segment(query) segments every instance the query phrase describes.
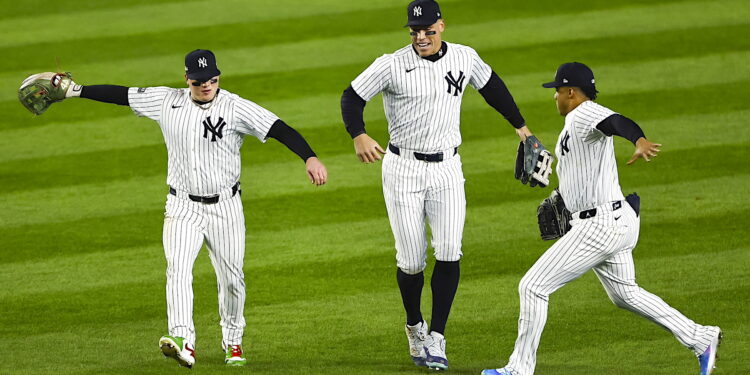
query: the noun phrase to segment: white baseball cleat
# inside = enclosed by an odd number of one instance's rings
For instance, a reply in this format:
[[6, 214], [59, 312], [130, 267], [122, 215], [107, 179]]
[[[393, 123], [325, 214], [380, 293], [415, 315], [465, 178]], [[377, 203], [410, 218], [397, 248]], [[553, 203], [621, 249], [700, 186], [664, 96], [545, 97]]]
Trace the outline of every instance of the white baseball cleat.
[[165, 357], [169, 357], [175, 359], [180, 365], [191, 369], [195, 362], [195, 354], [193, 346], [190, 343], [186, 342], [184, 338], [173, 336], [163, 336], [159, 341], [159, 346]]
[[487, 369], [482, 371], [481, 375], [514, 375], [511, 371], [505, 368], [500, 368], [498, 369]]
[[716, 335], [712, 338], [711, 342], [706, 350], [702, 354], [698, 355], [699, 364], [700, 368], [700, 375], [710, 375], [714, 370], [716, 361], [718, 357], [718, 348], [721, 342], [723, 335], [719, 327], [713, 327], [716, 328]]
[[425, 347], [425, 352], [426, 356], [425, 363], [430, 369], [439, 370], [446, 370], [448, 367], [448, 362], [445, 350], [446, 340], [442, 334], [432, 331], [428, 337]]
[[427, 322], [423, 321], [413, 326], [405, 325], [405, 330], [409, 345], [411, 357], [415, 365], [422, 367], [427, 366], [425, 362], [426, 359], [425, 346], [428, 334]]
[[247, 363], [246, 357], [243, 353], [242, 346], [240, 345], [227, 345], [222, 339], [222, 348], [225, 353], [225, 364], [228, 366], [245, 366]]

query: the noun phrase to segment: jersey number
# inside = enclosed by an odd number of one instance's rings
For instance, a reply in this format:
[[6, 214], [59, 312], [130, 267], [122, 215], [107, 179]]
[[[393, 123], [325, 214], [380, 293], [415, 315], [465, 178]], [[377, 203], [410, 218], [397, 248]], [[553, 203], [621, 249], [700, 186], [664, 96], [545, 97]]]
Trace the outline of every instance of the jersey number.
[[561, 155], [564, 156], [567, 152], [571, 152], [568, 146], [568, 143], [570, 139], [570, 134], [566, 131], [560, 143], [561, 149]]

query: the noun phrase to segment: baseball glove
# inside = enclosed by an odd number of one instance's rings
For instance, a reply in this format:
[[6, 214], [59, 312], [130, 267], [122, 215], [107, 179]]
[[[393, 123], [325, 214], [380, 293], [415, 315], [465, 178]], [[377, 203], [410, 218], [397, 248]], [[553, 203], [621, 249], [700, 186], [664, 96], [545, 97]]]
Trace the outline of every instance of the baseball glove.
[[40, 115], [46, 111], [53, 103], [61, 101], [67, 97], [73, 90], [80, 90], [80, 86], [76, 85], [73, 81], [70, 73], [60, 73], [46, 72], [32, 75], [25, 79], [18, 91], [18, 97], [22, 105], [36, 115]]
[[559, 238], [568, 232], [571, 228], [570, 222], [572, 218], [571, 212], [566, 208], [562, 197], [557, 189], [554, 189], [550, 196], [542, 201], [538, 208], [537, 212], [539, 228], [541, 233], [542, 240], [551, 240]]
[[517, 152], [515, 171], [515, 178], [519, 180], [524, 184], [529, 183], [529, 186], [534, 187], [538, 185], [545, 188], [549, 183], [549, 177], [552, 171], [551, 167], [554, 158], [550, 152], [546, 150], [538, 139], [533, 135], [526, 138], [526, 140], [520, 143]]

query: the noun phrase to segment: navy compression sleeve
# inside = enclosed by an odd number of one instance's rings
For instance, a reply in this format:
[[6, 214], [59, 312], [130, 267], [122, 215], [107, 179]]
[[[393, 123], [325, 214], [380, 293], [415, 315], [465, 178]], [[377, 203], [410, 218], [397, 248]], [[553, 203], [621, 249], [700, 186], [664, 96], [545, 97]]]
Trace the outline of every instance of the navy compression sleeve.
[[479, 92], [484, 98], [486, 102], [504, 116], [507, 121], [516, 128], [520, 128], [525, 125], [525, 121], [518, 108], [510, 92], [500, 77], [493, 71], [489, 80]]
[[125, 106], [129, 105], [128, 96], [128, 87], [113, 85], [92, 85], [90, 86], [83, 86], [81, 92], [80, 97], [107, 103], [111, 103]]
[[645, 136], [643, 130], [632, 120], [619, 114], [613, 114], [598, 124], [596, 127], [598, 129], [608, 136], [616, 135], [627, 139], [635, 144], [638, 139]]
[[352, 139], [359, 135], [365, 133], [365, 126], [363, 116], [366, 101], [359, 96], [350, 85], [343, 93], [341, 99], [341, 109], [342, 117], [347, 131], [350, 135]]
[[279, 118], [272, 126], [269, 130], [267, 136], [276, 139], [300, 157], [304, 161], [311, 157], [315, 157], [316, 155], [301, 134], [281, 120]]

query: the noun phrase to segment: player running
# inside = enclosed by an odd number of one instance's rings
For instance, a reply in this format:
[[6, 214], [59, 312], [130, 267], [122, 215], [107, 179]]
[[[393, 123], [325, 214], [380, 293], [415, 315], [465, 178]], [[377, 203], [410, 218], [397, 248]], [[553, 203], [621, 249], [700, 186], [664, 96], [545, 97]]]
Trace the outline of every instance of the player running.
[[80, 97], [104, 102], [130, 106], [136, 115], [147, 117], [158, 122], [162, 131], [168, 154], [167, 182], [169, 186], [163, 231], [163, 242], [167, 265], [166, 297], [169, 334], [158, 341], [164, 355], [176, 359], [180, 365], [191, 368], [195, 362], [195, 333], [193, 315], [192, 269], [200, 249], [206, 243], [217, 277], [222, 344], [227, 365], [239, 366], [247, 364], [241, 346], [245, 327], [244, 308], [246, 293], [243, 269], [245, 250], [245, 223], [240, 192], [240, 148], [247, 134], [265, 142], [268, 137], [277, 139], [305, 161], [308, 178], [316, 185], [326, 184], [327, 171], [303, 137], [272, 113], [253, 102], [219, 88], [220, 74], [214, 54], [207, 50], [194, 50], [185, 57], [185, 80], [188, 88], [151, 87], [143, 88], [108, 85], [79, 86], [67, 74], [43, 73], [26, 78], [19, 95], [23, 104], [36, 114], [42, 113], [52, 102], [70, 97]]
[[614, 151], [613, 134], [630, 140], [637, 147], [628, 165], [643, 157], [647, 162], [658, 154], [660, 145], [647, 140], [642, 130], [635, 122], [596, 103], [597, 92], [593, 73], [585, 64], [574, 62], [561, 65], [557, 71], [554, 81], [542, 86], [557, 89], [554, 96], [559, 113], [565, 117], [565, 125], [558, 139], [555, 151], [559, 161], [556, 169], [560, 183], [559, 192], [572, 216], [571, 229], [539, 258], [519, 283], [520, 309], [517, 341], [508, 363], [504, 368], [484, 370], [482, 375], [533, 375], [536, 363], [536, 353], [546, 321], [549, 295], [593, 268], [609, 297], [617, 306], [639, 314], [671, 332], [681, 344], [690, 349], [698, 356], [701, 375], [712, 373], [722, 332], [719, 327], [698, 325], [656, 296], [639, 287], [635, 280], [635, 270], [632, 253], [639, 236], [639, 201], [636, 195], [626, 201], [620, 188]]
[[[522, 141], [532, 136], [510, 93], [501, 79], [470, 47], [443, 41], [441, 37], [445, 24], [438, 4], [433, 1], [416, 0], [407, 6], [408, 24], [412, 43], [392, 53], [381, 56], [356, 78], [344, 92], [341, 102], [343, 120], [354, 143], [356, 154], [362, 162], [371, 163], [383, 158], [382, 173], [383, 193], [396, 247], [397, 279], [406, 313], [406, 333], [412, 359], [416, 365], [439, 369], [448, 368], [444, 335], [447, 320], [459, 282], [462, 236], [466, 211], [464, 180], [458, 147], [461, 143], [460, 122], [460, 108], [464, 90], [468, 84], [478, 90], [489, 104], [503, 115], [514, 127]], [[363, 113], [366, 102], [382, 92], [390, 138], [386, 151], [365, 132]], [[421, 313], [420, 303], [427, 257], [426, 220], [430, 223], [436, 261], [431, 282], [433, 301], [430, 331]]]

